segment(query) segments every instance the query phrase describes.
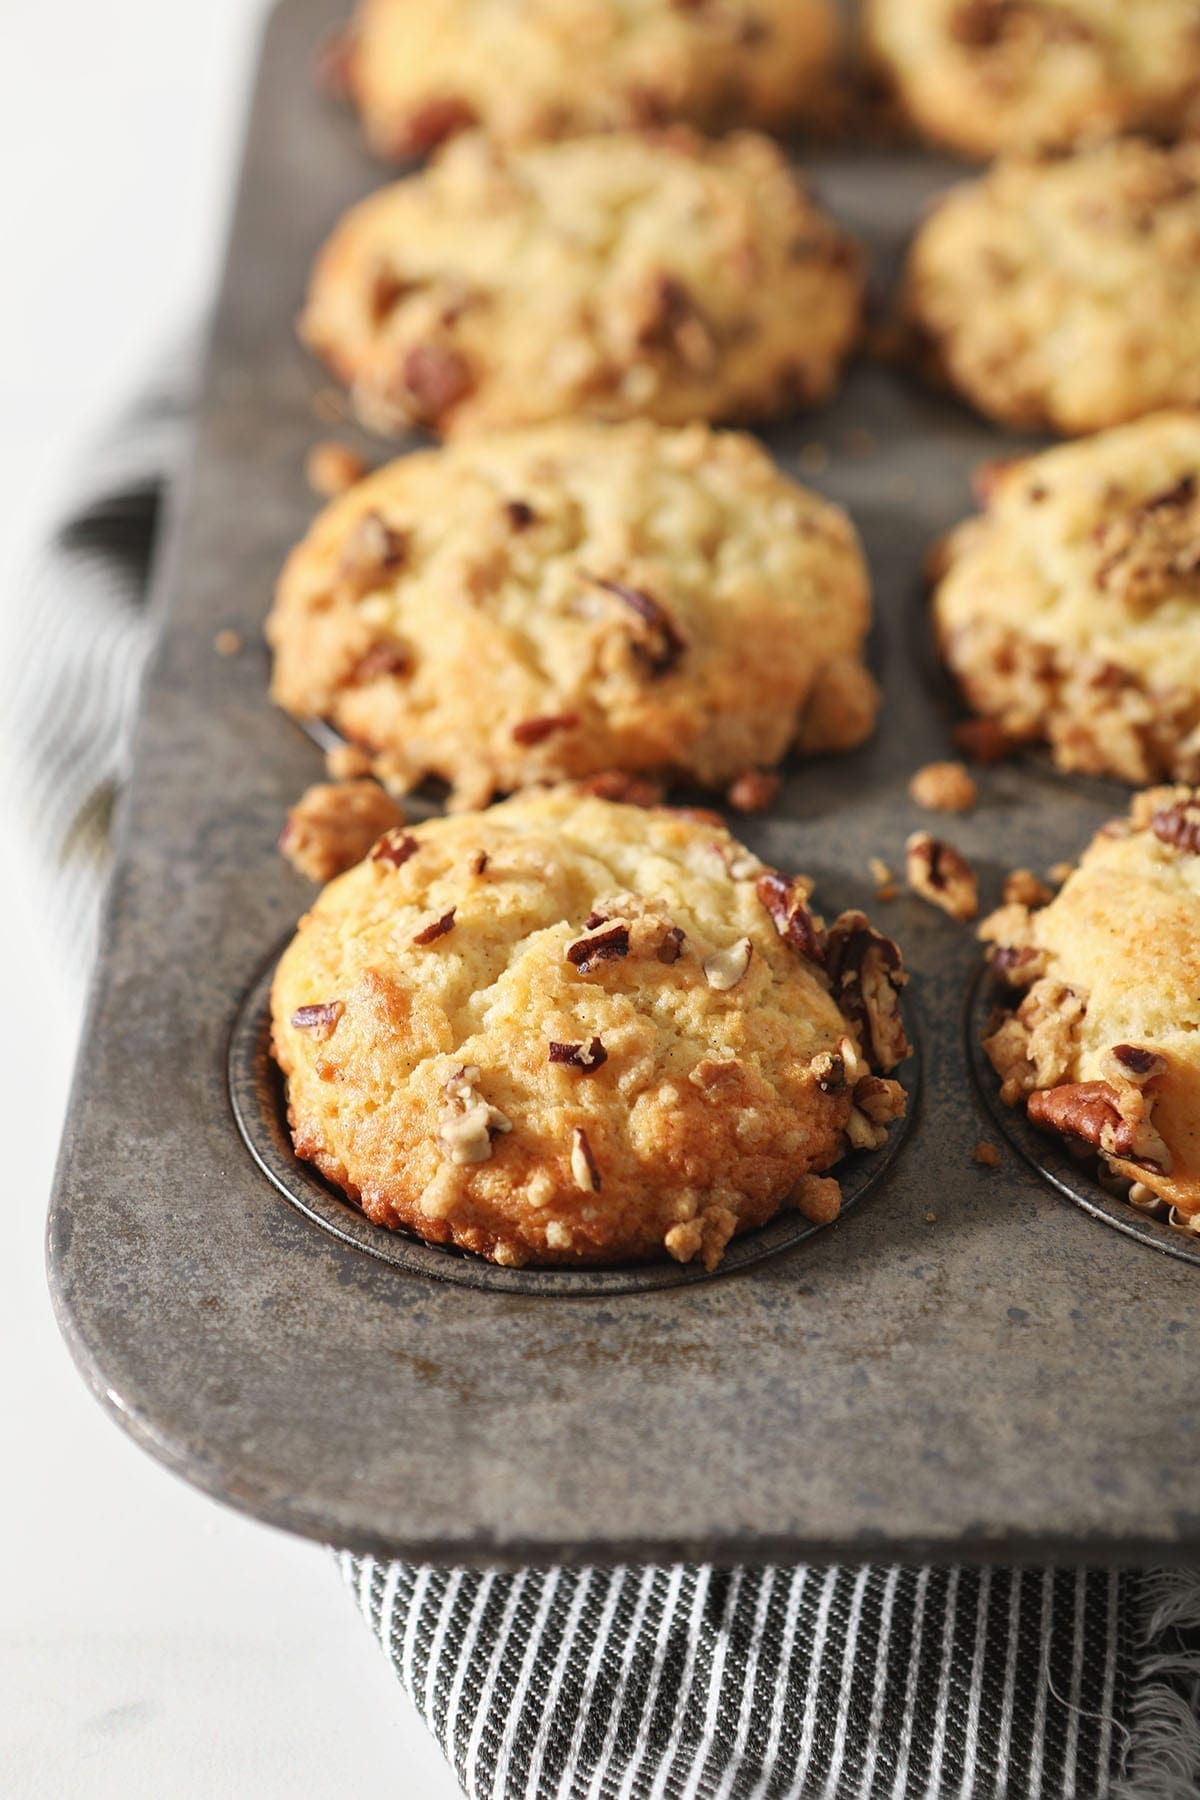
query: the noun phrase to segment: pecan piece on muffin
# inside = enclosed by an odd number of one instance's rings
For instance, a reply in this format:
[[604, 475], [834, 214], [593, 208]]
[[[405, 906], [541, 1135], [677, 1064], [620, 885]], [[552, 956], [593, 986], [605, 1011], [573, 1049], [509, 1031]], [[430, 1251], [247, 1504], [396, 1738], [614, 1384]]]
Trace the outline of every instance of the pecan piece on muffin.
[[[896, 999], [904, 974], [898, 949], [857, 913], [841, 915], [828, 929], [811, 913], [805, 950], [789, 927], [808, 884], [780, 879], [788, 904], [765, 903], [755, 881], [730, 872], [752, 858], [718, 825], [671, 810], [628, 807], [563, 787], [525, 795], [476, 815], [452, 814], [386, 837], [376, 853], [329, 885], [305, 918], [279, 964], [272, 991], [273, 1051], [287, 1079], [288, 1115], [296, 1148], [377, 1222], [510, 1264], [610, 1265], [664, 1256], [716, 1266], [729, 1240], [790, 1206], [823, 1223], [841, 1206], [835, 1169], [850, 1152], [876, 1152], [905, 1110], [906, 1093], [892, 1072], [908, 1051]], [[487, 855], [485, 880], [471, 872], [479, 851]]]
[[992, 943], [992, 964], [1010, 999], [989, 1027], [984, 1047], [1002, 1082], [1001, 1095], [1011, 1105], [1025, 1104], [1030, 1122], [1094, 1152], [1107, 1169], [1158, 1198], [1183, 1226], [1200, 1219], [1200, 793], [1182, 786], [1137, 794], [1127, 817], [1099, 830], [1053, 900], [1036, 907], [1010, 901], [981, 925], [980, 934]]

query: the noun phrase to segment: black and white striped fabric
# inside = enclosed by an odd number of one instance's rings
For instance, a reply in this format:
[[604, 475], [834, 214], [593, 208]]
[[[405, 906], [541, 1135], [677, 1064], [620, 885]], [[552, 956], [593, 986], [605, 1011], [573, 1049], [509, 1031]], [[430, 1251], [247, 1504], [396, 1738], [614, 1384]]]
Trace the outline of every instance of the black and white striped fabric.
[[[775, 1567], [727, 1570], [685, 1566], [488, 1573], [340, 1556], [342, 1571], [398, 1679], [436, 1736], [467, 1794], [491, 1800], [982, 1800], [1189, 1800], [1200, 1795], [1200, 1572]], [[132, 703], [150, 632], [144, 586], [162, 494], [177, 461], [186, 410], [184, 387], [171, 379], [88, 464], [88, 477], [20, 606], [28, 636], [8, 661], [8, 692], [0, 712], [29, 806], [30, 840], [61, 962], [81, 973], [92, 947], [112, 803], [126, 771]]]

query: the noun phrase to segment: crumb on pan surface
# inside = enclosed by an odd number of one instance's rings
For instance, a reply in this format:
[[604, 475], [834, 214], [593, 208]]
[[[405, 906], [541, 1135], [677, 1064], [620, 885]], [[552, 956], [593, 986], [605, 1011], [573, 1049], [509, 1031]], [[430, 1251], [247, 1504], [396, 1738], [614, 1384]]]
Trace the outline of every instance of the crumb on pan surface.
[[794, 747], [806, 752], [852, 748], [873, 729], [879, 694], [862, 658], [870, 616], [869, 575], [847, 515], [788, 479], [751, 437], [695, 426], [674, 430], [639, 421], [615, 427], [575, 422], [468, 440], [408, 456], [380, 470], [324, 509], [286, 564], [266, 632], [274, 652], [273, 697], [295, 716], [324, 718], [363, 749], [389, 787], [401, 792], [433, 774], [449, 782], [454, 806], [474, 806], [531, 782], [619, 774], [653, 780], [684, 777], [729, 792], [731, 802], [752, 811], [770, 802], [776, 782], [768, 767]]
[[985, 511], [961, 524], [944, 543], [943, 571], [932, 596], [935, 627], [943, 656], [971, 706], [1012, 743], [1047, 740], [1057, 765], [1067, 771], [1110, 774], [1138, 785], [1168, 777], [1195, 782], [1200, 772], [1200, 412], [1168, 411], [991, 471]]
[[850, 1149], [879, 1149], [906, 1099], [892, 1072], [908, 1051], [896, 998], [904, 976], [897, 948], [854, 911], [825, 926], [808, 908], [808, 884], [765, 867], [717, 824], [665, 808], [636, 810], [564, 787], [392, 833], [318, 898], [280, 962], [272, 992], [273, 1049], [288, 1081], [288, 1112], [296, 1148], [380, 1224], [474, 1251], [502, 1263], [613, 1263], [666, 1255], [715, 1267], [733, 1233], [764, 1223], [789, 1203], [820, 1222], [837, 1215], [835, 1166]]
[[863, 288], [861, 256], [849, 238], [822, 212], [774, 142], [748, 133], [712, 142], [677, 129], [667, 133], [621, 133], [505, 153], [472, 136], [452, 142], [425, 170], [379, 189], [344, 214], [316, 261], [299, 330], [305, 342], [347, 386], [362, 421], [385, 435], [421, 425], [439, 433], [501, 428], [560, 417], [750, 420], [784, 414], [828, 399], [859, 330]]
[[281, 853], [298, 872], [322, 884], [359, 862], [382, 834], [403, 824], [404, 812], [375, 780], [354, 779], [311, 785], [289, 810], [278, 842]]
[[912, 123], [934, 141], [983, 160], [1001, 153], [1065, 147], [1141, 127], [1163, 132], [1182, 125], [1200, 97], [1200, 40], [1192, 0], [902, 0], [867, 0], [866, 41], [869, 56], [891, 86]]
[[476, 125], [497, 140], [513, 144], [683, 119], [709, 130], [735, 125], [782, 127], [794, 122], [822, 95], [840, 37], [832, 0], [724, 0], [720, 6], [680, 4], [675, 0], [543, 0], [537, 7], [455, 0], [360, 0], [351, 24], [335, 43], [335, 65], [326, 78], [356, 105], [372, 148], [386, 160], [424, 154], [457, 133]]
[[1035, 909], [1011, 900], [981, 924], [979, 933], [992, 944], [992, 968], [1011, 993], [1010, 1007], [995, 1018], [984, 1041], [1007, 1104], [1024, 1104], [1033, 1124], [1094, 1149], [1107, 1169], [1148, 1189], [1185, 1221], [1200, 1211], [1200, 792], [1180, 784], [1137, 794], [1128, 816], [1100, 829], [1054, 899]]
[[952, 187], [929, 213], [913, 241], [905, 281], [905, 312], [933, 368], [981, 412], [1007, 426], [1073, 435], [1115, 426], [1167, 406], [1200, 405], [1200, 140], [1165, 146], [1141, 139], [1121, 139], [1056, 160], [1002, 160], [977, 179]]
[[916, 804], [927, 810], [955, 813], [965, 813], [972, 810], [978, 800], [978, 787], [962, 762], [937, 761], [921, 766], [909, 781], [909, 794]]

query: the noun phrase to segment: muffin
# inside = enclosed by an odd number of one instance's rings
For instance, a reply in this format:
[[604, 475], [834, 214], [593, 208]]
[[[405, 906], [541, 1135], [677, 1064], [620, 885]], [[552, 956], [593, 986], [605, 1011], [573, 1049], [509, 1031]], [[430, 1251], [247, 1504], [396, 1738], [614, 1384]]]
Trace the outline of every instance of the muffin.
[[955, 187], [937, 204], [916, 235], [907, 267], [906, 312], [932, 367], [980, 411], [1005, 425], [1080, 434], [1126, 422], [1164, 406], [1200, 404], [1200, 142], [1167, 147], [1131, 138], [1055, 160], [1010, 160], [995, 165], [984, 177]]
[[982, 0], [869, 0], [866, 18], [867, 51], [913, 124], [934, 141], [973, 157], [1072, 147], [1125, 130], [1179, 128], [1200, 95], [1200, 13], [1192, 0]]
[[986, 510], [957, 528], [940, 546], [933, 609], [940, 649], [972, 709], [997, 724], [1012, 743], [1046, 740], [1060, 769], [1113, 775], [1138, 785], [1164, 778], [1200, 781], [1200, 413], [1170, 411], [985, 472]]
[[371, 148], [386, 160], [423, 154], [454, 134], [476, 125], [494, 140], [510, 145], [652, 124], [687, 122], [709, 131], [735, 126], [786, 127], [817, 100], [829, 79], [839, 37], [832, 0], [724, 0], [718, 5], [661, 0], [498, 0], [482, 7], [471, 0], [362, 0], [349, 28], [335, 43], [329, 75], [359, 110]]
[[452, 806], [473, 806], [529, 783], [618, 772], [726, 789], [748, 770], [770, 767], [794, 747], [806, 752], [851, 748], [872, 730], [879, 695], [861, 657], [870, 617], [868, 574], [853, 528], [844, 514], [786, 478], [753, 439], [696, 425], [675, 431], [637, 420], [620, 426], [576, 421], [463, 440], [393, 462], [327, 506], [286, 564], [267, 631], [275, 655], [272, 696], [293, 715], [324, 718], [368, 751], [377, 772], [398, 793], [433, 775], [450, 784]]
[[362, 421], [387, 435], [417, 424], [437, 432], [510, 427], [578, 413], [613, 420], [645, 415], [664, 423], [770, 417], [827, 399], [858, 332], [863, 285], [859, 254], [848, 238], [820, 211], [776, 145], [750, 133], [710, 143], [679, 129], [669, 134], [617, 133], [505, 153], [476, 135], [455, 140], [423, 171], [372, 194], [343, 217], [317, 260], [300, 326], [302, 338], [348, 386]]
[[1200, 790], [1180, 785], [1150, 790], [1136, 796], [1128, 817], [1101, 828], [1055, 898], [1039, 909], [1012, 902], [986, 920], [980, 933], [994, 944], [993, 968], [1012, 993], [1013, 1009], [994, 1022], [984, 1043], [1009, 1105], [1023, 1105], [1037, 1127], [1095, 1151], [1102, 1165], [1133, 1184], [1133, 1199], [1166, 1204], [1184, 1224], [1200, 1211]]
[[851, 1149], [878, 1149], [904, 1106], [904, 1091], [889, 1073], [908, 1052], [896, 997], [904, 976], [898, 949], [855, 911], [825, 927], [807, 906], [808, 883], [766, 868], [711, 819], [620, 805], [562, 788], [385, 835], [369, 857], [324, 890], [280, 960], [272, 991], [273, 1049], [285, 1076], [294, 1147], [378, 1223], [509, 1264], [612, 1264], [664, 1256], [716, 1267], [730, 1238], [792, 1205], [822, 1223], [837, 1216], [840, 1190], [827, 1172]]

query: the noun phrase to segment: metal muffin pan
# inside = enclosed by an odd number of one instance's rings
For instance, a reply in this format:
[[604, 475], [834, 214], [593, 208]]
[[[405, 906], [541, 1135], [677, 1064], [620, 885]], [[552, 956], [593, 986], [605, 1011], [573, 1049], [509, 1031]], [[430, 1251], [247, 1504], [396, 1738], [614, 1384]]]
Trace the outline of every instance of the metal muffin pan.
[[[736, 826], [764, 860], [813, 875], [822, 911], [863, 904], [902, 944], [913, 977], [905, 999], [923, 1050], [906, 1137], [881, 1154], [871, 1182], [836, 1224], [783, 1248], [772, 1227], [735, 1247], [717, 1279], [627, 1270], [587, 1294], [555, 1292], [553, 1275], [484, 1270], [450, 1254], [379, 1234], [290, 1156], [262, 1046], [263, 971], [312, 895], [273, 848], [284, 809], [321, 768], [314, 743], [268, 704], [261, 626], [280, 561], [314, 511], [302, 474], [322, 379], [290, 335], [312, 252], [344, 206], [379, 180], [348, 119], [312, 93], [311, 58], [344, 0], [286, 0], [269, 24], [188, 483], [177, 500], [156, 590], [162, 630], [147, 680], [99, 962], [49, 1222], [50, 1279], [61, 1324], [84, 1374], [113, 1416], [160, 1460], [217, 1497], [284, 1527], [357, 1549], [473, 1564], [677, 1558], [1194, 1559], [1200, 1549], [1200, 1412], [1191, 1375], [1200, 1322], [1196, 1271], [1065, 1202], [1051, 1144], [1024, 1145], [995, 1171], [971, 1161], [980, 1137], [999, 1138], [968, 1015], [981, 960], [974, 934], [910, 895], [878, 906], [867, 858], [900, 863], [904, 836], [923, 818], [906, 798], [910, 771], [947, 750], [952, 701], [929, 653], [921, 570], [928, 543], [971, 509], [971, 468], [1024, 447], [903, 373], [860, 362], [829, 409], [763, 435], [779, 461], [853, 512], [872, 566], [878, 613], [871, 654], [888, 698], [879, 734], [859, 753], [792, 766], [773, 812]], [[988, 904], [1013, 864], [1043, 868], [1076, 852], [1127, 797], [1115, 784], [1067, 782], [1032, 757], [985, 773], [978, 811], [938, 826], [977, 866]], [[922, 204], [958, 171], [915, 150], [803, 154], [821, 196], [874, 250], [876, 279], [887, 283]], [[243, 636], [243, 654], [221, 659], [212, 642], [223, 627]]]

